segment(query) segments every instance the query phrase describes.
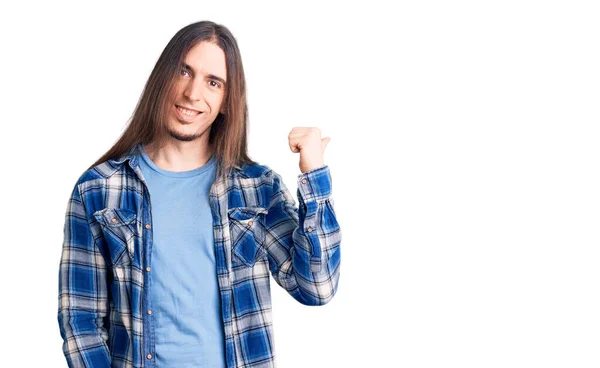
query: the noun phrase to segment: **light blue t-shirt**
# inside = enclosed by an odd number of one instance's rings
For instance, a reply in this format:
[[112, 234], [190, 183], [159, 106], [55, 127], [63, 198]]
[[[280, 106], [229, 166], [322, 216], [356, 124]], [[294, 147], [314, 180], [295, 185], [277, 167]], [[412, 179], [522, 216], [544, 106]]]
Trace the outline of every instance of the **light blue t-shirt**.
[[152, 313], [145, 318], [154, 318], [156, 368], [199, 368], [225, 368], [224, 339], [214, 249], [213, 223], [209, 201], [209, 192], [216, 175], [216, 162], [214, 154], [205, 165], [192, 170], [181, 172], [168, 171], [157, 167], [142, 148], [141, 169], [149, 189], [153, 229], [153, 243], [151, 255], [151, 270], [148, 274], [150, 309]]

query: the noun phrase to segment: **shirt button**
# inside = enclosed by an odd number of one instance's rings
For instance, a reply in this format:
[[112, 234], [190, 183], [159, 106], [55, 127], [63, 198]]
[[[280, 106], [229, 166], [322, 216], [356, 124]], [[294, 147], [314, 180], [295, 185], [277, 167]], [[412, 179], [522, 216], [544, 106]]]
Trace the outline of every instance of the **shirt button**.
[[149, 309], [147, 312], [148, 315], [151, 315], [152, 313], [151, 309], [150, 311]]
[[147, 359], [152, 359], [152, 354], [147, 354], [146, 358], [147, 356]]
[[151, 271], [151, 268], [150, 267], [146, 267], [146, 271], [149, 272]]
[[151, 228], [150, 224], [146, 224], [145, 227], [146, 229], [150, 229]]
[[252, 226], [253, 222], [253, 220], [249, 220], [251, 221], [248, 221], [248, 225], [251, 226]]
[[307, 232], [311, 232], [314, 230], [310, 227], [309, 226], [307, 230], [309, 231]]
[[307, 182], [307, 180], [306, 179], [302, 179], [302, 184], [306, 184]]
[[114, 223], [118, 222], [117, 221], [116, 217], [115, 219], [114, 217], [111, 221]]

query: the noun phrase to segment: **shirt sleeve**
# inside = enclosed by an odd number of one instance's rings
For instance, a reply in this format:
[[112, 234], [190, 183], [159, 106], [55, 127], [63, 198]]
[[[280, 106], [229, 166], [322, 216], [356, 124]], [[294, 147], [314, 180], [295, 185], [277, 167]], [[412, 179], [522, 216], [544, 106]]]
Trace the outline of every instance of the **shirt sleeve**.
[[69, 367], [102, 368], [111, 366], [109, 350], [106, 341], [108, 337], [103, 321], [107, 313], [108, 308], [107, 277], [107, 267], [104, 258], [96, 246], [79, 188], [76, 184], [68, 203], [64, 227], [64, 238], [59, 270], [59, 290], [58, 321], [61, 335], [63, 339], [63, 351]]
[[329, 166], [324, 166], [304, 173], [298, 176], [298, 187], [297, 194], [299, 206], [295, 205], [294, 199], [278, 174], [272, 171], [273, 179], [273, 194], [266, 217], [266, 237], [265, 242], [268, 255], [270, 271], [276, 282], [298, 301], [307, 305], [323, 305], [330, 301], [337, 291], [340, 269], [340, 253], [341, 231], [335, 213], [331, 190], [331, 178]]

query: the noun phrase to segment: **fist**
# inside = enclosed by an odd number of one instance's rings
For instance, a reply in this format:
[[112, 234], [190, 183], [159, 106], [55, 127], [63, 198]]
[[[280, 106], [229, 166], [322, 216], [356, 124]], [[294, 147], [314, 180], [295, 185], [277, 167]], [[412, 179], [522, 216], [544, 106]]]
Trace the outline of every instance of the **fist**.
[[324, 151], [330, 140], [330, 137], [321, 138], [321, 132], [319, 128], [313, 127], [294, 127], [288, 135], [289, 145], [292, 152], [296, 153], [300, 152], [299, 165], [300, 171], [304, 173], [311, 170], [325, 166], [324, 161]]

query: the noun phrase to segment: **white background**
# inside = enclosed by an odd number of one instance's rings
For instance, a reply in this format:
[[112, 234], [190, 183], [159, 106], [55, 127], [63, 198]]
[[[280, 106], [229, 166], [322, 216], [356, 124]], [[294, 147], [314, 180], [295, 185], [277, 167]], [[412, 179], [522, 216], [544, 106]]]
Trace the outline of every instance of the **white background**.
[[56, 316], [58, 273], [65, 210], [69, 194], [79, 175], [114, 143], [126, 125], [157, 58], [172, 36], [187, 24], [206, 19], [227, 25], [239, 41], [247, 77], [250, 114], [250, 155], [276, 170], [295, 194], [299, 158], [287, 147], [287, 135], [293, 126], [317, 126], [331, 139], [324, 157], [332, 172], [335, 207], [343, 233], [341, 277], [337, 296], [324, 307], [303, 307], [272, 282], [277, 361], [280, 367], [600, 367], [599, 117], [600, 113], [600, 12], [592, 1], [413, 1], [390, 5], [369, 1], [354, 5], [301, 2], [294, 6], [272, 3], [253, 4], [210, 1], [139, 3], [24, 2], [17, 6], [4, 2], [0, 9], [1, 165], [1, 234], [0, 279], [2, 284], [0, 367], [66, 367]]

